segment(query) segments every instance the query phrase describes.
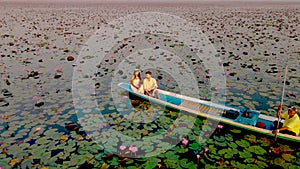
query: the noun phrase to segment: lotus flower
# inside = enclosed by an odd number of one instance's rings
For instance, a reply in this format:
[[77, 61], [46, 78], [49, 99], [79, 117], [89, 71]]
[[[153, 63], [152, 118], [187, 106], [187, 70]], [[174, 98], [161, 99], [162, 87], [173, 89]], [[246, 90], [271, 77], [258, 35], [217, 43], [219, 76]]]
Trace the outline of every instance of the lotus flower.
[[196, 155], [197, 159], [200, 159], [200, 155], [198, 154]]
[[204, 153], [206, 153], [209, 149], [208, 148], [204, 148]]
[[56, 72], [63, 72], [63, 68], [61, 67], [59, 68], [58, 69], [57, 67]]
[[223, 125], [218, 125], [217, 127], [220, 129], [224, 128], [223, 127]]
[[136, 153], [138, 150], [138, 148], [133, 146], [134, 145], [130, 145], [129, 149], [132, 153]]
[[[122, 145], [119, 147], [121, 151], [124, 151], [126, 148], [127, 147]], [[129, 149], [130, 149], [130, 148], [129, 147]]]
[[188, 144], [188, 140], [184, 138], [182, 140], [182, 144], [187, 145]]
[[30, 70], [25, 68], [24, 67], [24, 71], [28, 73], [30, 73]]
[[37, 132], [41, 130], [41, 127], [37, 127], [36, 129], [36, 133]]

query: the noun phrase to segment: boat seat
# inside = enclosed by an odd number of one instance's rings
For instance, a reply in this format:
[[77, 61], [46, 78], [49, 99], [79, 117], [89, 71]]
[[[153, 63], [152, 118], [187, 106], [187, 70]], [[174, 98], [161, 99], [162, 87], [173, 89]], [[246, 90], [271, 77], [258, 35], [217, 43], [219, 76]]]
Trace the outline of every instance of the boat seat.
[[204, 105], [190, 101], [186, 100], [185, 100], [179, 105], [189, 109], [202, 113], [217, 114], [222, 114], [223, 112], [222, 110], [214, 108], [213, 107]]

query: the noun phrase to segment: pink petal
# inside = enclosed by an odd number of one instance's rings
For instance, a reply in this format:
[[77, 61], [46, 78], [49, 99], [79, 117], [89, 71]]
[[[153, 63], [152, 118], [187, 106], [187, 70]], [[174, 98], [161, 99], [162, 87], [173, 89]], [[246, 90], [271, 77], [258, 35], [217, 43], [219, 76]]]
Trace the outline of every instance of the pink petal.
[[39, 128], [38, 126], [36, 129], [37, 132], [41, 130], [40, 126]]

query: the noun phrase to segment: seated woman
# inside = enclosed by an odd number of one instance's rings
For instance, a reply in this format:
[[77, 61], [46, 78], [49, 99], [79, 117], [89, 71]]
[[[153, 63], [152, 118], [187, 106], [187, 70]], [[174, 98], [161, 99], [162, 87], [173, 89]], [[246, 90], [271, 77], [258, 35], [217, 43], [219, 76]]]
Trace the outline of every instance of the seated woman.
[[[274, 130], [273, 133], [276, 134], [279, 132], [279, 133], [288, 134], [296, 136], [298, 136], [300, 131], [300, 121], [299, 117], [297, 113], [298, 113], [298, 109], [296, 107], [292, 106], [292, 107], [288, 109], [288, 111], [282, 114], [280, 114], [281, 108], [282, 110], [282, 105], [279, 105], [277, 112], [277, 116], [285, 119], [284, 124], [280, 123], [278, 129]], [[276, 121], [275, 120], [274, 125], [277, 126], [278, 121]]]
[[144, 93], [143, 88], [141, 75], [139, 70], [137, 69], [136, 69], [133, 74], [133, 77], [131, 79], [131, 89], [135, 92]]

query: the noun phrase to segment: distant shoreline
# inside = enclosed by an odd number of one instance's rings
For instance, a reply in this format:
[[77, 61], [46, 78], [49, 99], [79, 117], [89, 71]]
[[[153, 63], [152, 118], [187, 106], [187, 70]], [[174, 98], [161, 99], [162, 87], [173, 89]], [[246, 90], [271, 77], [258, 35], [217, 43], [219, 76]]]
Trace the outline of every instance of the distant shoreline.
[[253, 1], [229, 1], [225, 2], [219, 1], [214, 1], [192, 2], [96, 2], [88, 1], [80, 2], [76, 1], [72, 2], [63, 2], [59, 1], [51, 2], [39, 2], [35, 1], [29, 2], [16, 2], [18, 1], [11, 2], [13, 1], [7, 2], [8, 1], [1, 2], [0, 0], [0, 5], [3, 6], [31, 6], [29, 7], [40, 6], [48, 5], [55, 6], [75, 6], [73, 7], [80, 6], [93, 6], [97, 5], [97, 6], [101, 5], [114, 6], [129, 6], [127, 5], [134, 6], [139, 6], [143, 5], [148, 6], [177, 6], [181, 5], [186, 6], [196, 6], [194, 7], [201, 6], [206, 6], [227, 7], [253, 7], [257, 6], [261, 7], [266, 6], [292, 6], [299, 5], [300, 7], [300, 2], [294, 1], [286, 1], [282, 2], [276, 1], [261, 1], [257, 2]]

